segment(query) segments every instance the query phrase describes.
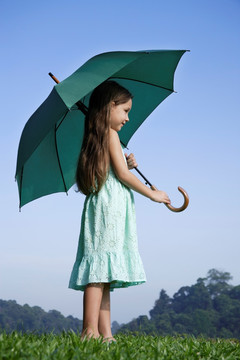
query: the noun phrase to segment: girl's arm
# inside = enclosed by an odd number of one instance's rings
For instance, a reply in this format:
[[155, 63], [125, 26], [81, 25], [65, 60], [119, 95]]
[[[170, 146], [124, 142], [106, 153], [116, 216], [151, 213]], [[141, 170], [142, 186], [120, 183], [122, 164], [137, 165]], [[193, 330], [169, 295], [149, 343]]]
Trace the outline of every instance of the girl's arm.
[[135, 191], [149, 198], [154, 201], [158, 202], [162, 202], [170, 204], [170, 201], [167, 194], [165, 192], [157, 190], [152, 190], [145, 185], [133, 174], [129, 171], [127, 165], [124, 160], [121, 146], [120, 142], [119, 137], [116, 131], [110, 128], [110, 142], [109, 146], [110, 154], [110, 160], [113, 167], [115, 173], [119, 180], [124, 184]]

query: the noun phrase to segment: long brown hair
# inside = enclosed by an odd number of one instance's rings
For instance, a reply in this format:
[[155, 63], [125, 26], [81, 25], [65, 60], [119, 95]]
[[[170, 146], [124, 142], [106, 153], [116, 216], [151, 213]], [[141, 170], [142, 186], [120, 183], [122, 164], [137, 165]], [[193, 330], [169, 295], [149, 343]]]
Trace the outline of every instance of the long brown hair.
[[114, 81], [105, 81], [97, 87], [95, 89], [90, 97], [88, 113], [85, 118], [85, 126], [83, 142], [78, 161], [76, 175], [76, 183], [79, 191], [86, 195], [99, 192], [106, 179], [110, 161], [109, 154], [109, 139], [110, 117], [110, 112], [112, 101], [117, 105], [127, 102], [133, 97], [129, 91]]

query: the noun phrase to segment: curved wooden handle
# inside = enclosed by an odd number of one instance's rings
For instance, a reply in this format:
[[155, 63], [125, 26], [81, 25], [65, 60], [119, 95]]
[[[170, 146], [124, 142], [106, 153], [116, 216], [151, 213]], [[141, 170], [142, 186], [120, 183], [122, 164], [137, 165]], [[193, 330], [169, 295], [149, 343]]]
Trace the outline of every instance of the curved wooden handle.
[[184, 211], [187, 207], [189, 203], [189, 197], [187, 193], [184, 189], [179, 186], [178, 185], [178, 189], [182, 194], [184, 198], [184, 202], [182, 206], [178, 208], [176, 208], [169, 204], [165, 204], [169, 210], [173, 211], [174, 212], [180, 212]]

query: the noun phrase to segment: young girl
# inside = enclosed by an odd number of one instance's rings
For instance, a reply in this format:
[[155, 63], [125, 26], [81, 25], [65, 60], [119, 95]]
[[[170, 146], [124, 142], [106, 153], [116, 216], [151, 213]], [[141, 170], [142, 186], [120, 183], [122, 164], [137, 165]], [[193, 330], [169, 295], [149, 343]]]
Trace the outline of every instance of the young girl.
[[86, 195], [82, 216], [79, 242], [76, 259], [72, 272], [69, 285], [72, 289], [84, 291], [83, 306], [83, 323], [82, 338], [97, 337], [101, 336], [108, 342], [115, 341], [111, 332], [110, 307], [110, 292], [115, 288], [122, 288], [146, 282], [145, 274], [138, 250], [134, 202], [132, 189], [154, 201], [158, 202], [171, 203], [166, 193], [155, 188], [150, 189], [145, 185], [133, 174], [129, 170], [137, 166], [136, 161], [133, 154], [124, 156], [118, 133], [129, 120], [129, 115], [132, 105], [132, 96], [129, 91], [113, 81], [106, 81], [97, 87], [92, 93], [89, 104], [89, 110], [85, 120], [85, 130], [83, 143], [78, 162], [76, 177], [76, 181], [79, 191]]

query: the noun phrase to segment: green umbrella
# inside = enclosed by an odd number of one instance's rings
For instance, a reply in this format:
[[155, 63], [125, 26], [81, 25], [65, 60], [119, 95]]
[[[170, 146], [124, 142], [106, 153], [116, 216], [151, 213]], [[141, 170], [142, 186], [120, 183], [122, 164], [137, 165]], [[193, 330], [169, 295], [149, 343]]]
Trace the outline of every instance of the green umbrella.
[[119, 134], [121, 142], [127, 145], [135, 132], [152, 111], [168, 96], [173, 92], [173, 83], [175, 70], [180, 59], [186, 50], [151, 50], [145, 51], [131, 52], [127, 51], [103, 53], [90, 59], [70, 76], [55, 86], [48, 97], [29, 119], [25, 126], [21, 136], [18, 152], [16, 175], [19, 190], [20, 208], [24, 205], [33, 200], [52, 193], [61, 192], [67, 192], [75, 182], [75, 175], [76, 165], [82, 142], [84, 130], [84, 120], [91, 94], [94, 89], [105, 80], [115, 80], [130, 91], [135, 96], [131, 113], [131, 121], [125, 125]]

